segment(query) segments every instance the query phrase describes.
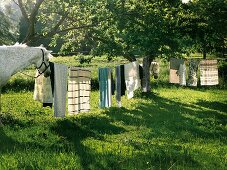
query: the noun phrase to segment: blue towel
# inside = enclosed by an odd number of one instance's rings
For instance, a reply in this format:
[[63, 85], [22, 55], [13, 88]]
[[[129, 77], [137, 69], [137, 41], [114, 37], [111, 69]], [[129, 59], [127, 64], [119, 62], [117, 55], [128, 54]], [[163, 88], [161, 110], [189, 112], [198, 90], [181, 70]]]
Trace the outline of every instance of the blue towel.
[[109, 107], [111, 107], [111, 102], [112, 104], [111, 97], [112, 97], [111, 94], [111, 69], [107, 68], [100, 68], [98, 69], [99, 75], [99, 83], [100, 97], [99, 104], [100, 108]]

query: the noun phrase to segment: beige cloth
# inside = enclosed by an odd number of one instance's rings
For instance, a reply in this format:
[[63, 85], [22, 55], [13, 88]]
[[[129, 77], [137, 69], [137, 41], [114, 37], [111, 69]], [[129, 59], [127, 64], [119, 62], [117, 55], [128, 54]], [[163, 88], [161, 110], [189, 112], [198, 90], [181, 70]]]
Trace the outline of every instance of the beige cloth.
[[200, 82], [202, 86], [205, 85], [217, 85], [219, 84], [218, 73], [217, 60], [201, 60], [200, 63]]
[[[50, 77], [44, 77], [44, 75], [40, 75], [39, 77], [35, 79], [34, 94], [33, 96], [34, 100], [44, 103], [53, 103], [53, 100], [52, 91]], [[37, 70], [36, 72], [36, 77], [39, 74]]]
[[127, 95], [128, 99], [132, 98], [134, 95], [134, 90], [139, 89], [141, 86], [141, 81], [139, 75], [139, 64], [136, 60], [135, 62], [132, 62], [124, 65], [125, 73], [124, 71], [125, 75], [125, 80], [127, 92]]
[[180, 64], [184, 64], [184, 60], [182, 59], [171, 58], [170, 61], [170, 69], [169, 82], [172, 83], [179, 84], [180, 82], [179, 72]]
[[68, 110], [69, 114], [76, 114], [80, 112], [85, 112], [90, 111], [90, 101], [91, 81], [91, 71], [87, 69], [75, 67], [70, 67], [69, 70], [68, 90]]

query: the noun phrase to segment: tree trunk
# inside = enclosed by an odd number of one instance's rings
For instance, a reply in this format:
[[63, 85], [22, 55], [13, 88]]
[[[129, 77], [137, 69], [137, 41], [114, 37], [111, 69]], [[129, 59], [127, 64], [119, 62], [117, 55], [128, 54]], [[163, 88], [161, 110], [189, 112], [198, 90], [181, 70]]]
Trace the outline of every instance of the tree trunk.
[[143, 72], [142, 87], [142, 91], [146, 93], [149, 93], [151, 91], [150, 82], [150, 68], [151, 62], [153, 59], [152, 57], [148, 56], [146, 57], [144, 57], [143, 60]]
[[125, 57], [128, 61], [132, 62], [136, 61], [136, 57], [132, 55], [129, 56], [129, 55], [126, 56], [125, 54], [124, 59]]

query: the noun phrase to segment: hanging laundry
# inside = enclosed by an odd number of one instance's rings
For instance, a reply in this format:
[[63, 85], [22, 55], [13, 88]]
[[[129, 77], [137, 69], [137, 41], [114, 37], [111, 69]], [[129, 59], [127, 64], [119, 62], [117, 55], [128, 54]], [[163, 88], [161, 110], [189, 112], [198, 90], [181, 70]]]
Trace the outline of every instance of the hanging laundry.
[[65, 117], [66, 107], [66, 102], [67, 84], [67, 66], [60, 64], [56, 64], [55, 62], [54, 67], [54, 113], [55, 117]]
[[180, 64], [184, 64], [184, 60], [182, 59], [170, 58], [170, 70], [169, 81], [170, 83], [174, 83], [179, 84], [180, 82], [179, 74], [179, 70]]
[[115, 70], [116, 76], [116, 98], [118, 107], [121, 107], [121, 87], [122, 85], [120, 84], [125, 82], [121, 82], [121, 66], [116, 66], [116, 72]]
[[[34, 100], [38, 101], [43, 103], [43, 107], [44, 106], [48, 105], [51, 106], [53, 102], [52, 90], [50, 77], [45, 78], [43, 74], [41, 75], [37, 78], [35, 79], [34, 94], [33, 96]], [[36, 76], [40, 75], [39, 74], [38, 70], [37, 72], [36, 70]]]
[[218, 73], [217, 60], [201, 60], [200, 63], [200, 82], [202, 86], [205, 85], [215, 85], [219, 84], [218, 75]]
[[80, 112], [86, 112], [90, 111], [90, 102], [91, 82], [91, 71], [87, 69], [75, 67], [70, 67], [69, 70], [68, 92], [68, 110], [69, 114], [76, 114]]
[[190, 59], [189, 62], [188, 77], [187, 85], [190, 86], [197, 86], [197, 82], [198, 78], [197, 80], [197, 75], [199, 60], [197, 59]]
[[154, 76], [154, 79], [157, 79], [159, 75], [160, 67], [159, 63], [155, 61], [154, 61], [152, 62], [151, 63], [150, 70], [150, 74]]
[[100, 98], [99, 102], [100, 108], [109, 107], [111, 107], [112, 101], [112, 91], [111, 76], [111, 72], [112, 72], [110, 68], [99, 68], [98, 72], [99, 74], [99, 86], [100, 94]]
[[124, 65], [120, 65], [120, 72], [121, 76], [120, 74], [121, 80], [121, 96], [125, 95], [126, 87], [125, 80], [125, 76]]
[[186, 86], [186, 65], [184, 64], [180, 64], [179, 71], [179, 84], [182, 86]]
[[134, 95], [134, 90], [135, 90], [141, 87], [141, 82], [139, 74], [139, 65], [137, 61], [133, 62], [132, 62], [124, 65], [125, 73], [125, 80], [127, 92], [128, 99], [132, 98]]

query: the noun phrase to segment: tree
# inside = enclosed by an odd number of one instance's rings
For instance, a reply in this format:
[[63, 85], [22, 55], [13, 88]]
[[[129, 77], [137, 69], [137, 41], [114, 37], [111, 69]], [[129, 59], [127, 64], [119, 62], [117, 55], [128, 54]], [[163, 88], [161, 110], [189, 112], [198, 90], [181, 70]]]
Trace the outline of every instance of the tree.
[[[58, 0], [53, 1], [41, 0], [13, 0], [19, 7], [21, 11], [22, 15], [22, 22], [26, 29], [26, 34], [23, 38], [22, 42], [25, 43], [30, 44], [40, 40], [41, 39], [50, 38], [56, 40], [59, 36], [64, 36], [71, 33], [71, 31], [80, 29], [92, 26], [90, 19], [86, 14], [88, 13], [85, 11], [87, 8], [88, 1]], [[52, 45], [54, 45], [54, 41], [53, 41]]]
[[94, 28], [93, 34], [94, 38], [97, 42], [97, 48], [93, 50], [94, 54], [101, 54], [105, 53], [111, 56], [115, 56], [120, 55], [126, 58], [130, 61], [136, 60], [136, 58], [141, 57], [143, 58], [144, 75], [143, 76], [143, 92], [150, 92], [150, 74], [149, 69], [151, 61], [162, 54], [172, 55], [179, 50], [178, 45], [176, 27], [176, 21], [174, 16], [177, 12], [178, 1], [151, 1], [145, 0], [141, 1], [131, 0], [121, 0], [113, 1], [109, 0], [106, 5], [107, 17], [106, 21], [100, 24], [99, 23], [99, 27]]
[[182, 5], [182, 12], [180, 17], [179, 26], [181, 29], [181, 33], [184, 37], [188, 37], [192, 41], [191, 47], [198, 51], [203, 53], [203, 58], [206, 58], [206, 54], [209, 52], [212, 53], [219, 52], [221, 51], [224, 56], [224, 50], [226, 47], [226, 33], [227, 26], [226, 15], [227, 7], [226, 9], [227, 3], [223, 0], [195, 0], [195, 1]]
[[9, 3], [7, 4], [0, 4], [2, 5], [0, 9], [0, 19], [1, 17], [0, 24], [0, 44], [10, 44], [14, 41], [16, 40], [18, 31], [17, 28], [17, 21], [16, 23], [17, 17], [13, 14], [16, 12], [12, 9], [12, 5]]

